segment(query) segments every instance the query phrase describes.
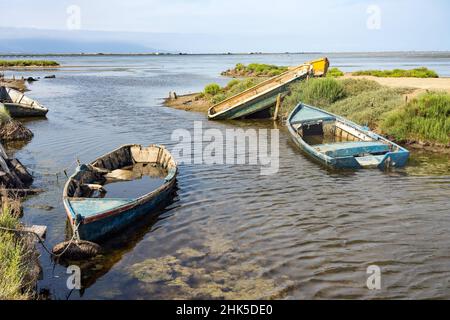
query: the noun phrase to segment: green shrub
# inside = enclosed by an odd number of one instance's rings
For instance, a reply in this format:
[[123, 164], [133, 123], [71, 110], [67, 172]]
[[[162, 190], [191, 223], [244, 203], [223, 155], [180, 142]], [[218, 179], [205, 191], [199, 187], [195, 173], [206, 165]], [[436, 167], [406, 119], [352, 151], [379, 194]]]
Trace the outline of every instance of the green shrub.
[[234, 69], [235, 72], [243, 76], [258, 76], [271, 77], [276, 76], [288, 70], [288, 68], [284, 66], [279, 66], [266, 64], [252, 63], [247, 66], [241, 63], [237, 63]]
[[216, 83], [212, 83], [207, 85], [206, 85], [204, 89], [204, 93], [207, 94], [211, 95], [215, 95], [219, 93], [221, 89], [219, 85]]
[[290, 88], [290, 93], [284, 100], [282, 106], [282, 113], [286, 114], [290, 112], [297, 104], [301, 102], [315, 106], [324, 107], [337, 101], [345, 96], [344, 87], [340, 82], [332, 78], [318, 78], [316, 79], [312, 79], [295, 83]]
[[423, 67], [419, 68], [408, 70], [399, 69], [389, 70], [366, 70], [353, 72], [353, 75], [358, 76], [365, 75], [379, 77], [403, 77], [426, 78], [438, 78], [438, 74], [434, 71]]
[[400, 140], [422, 140], [436, 142], [446, 144], [450, 144], [450, 94], [443, 92], [429, 92], [421, 95], [402, 107], [387, 114], [385, 118], [381, 123], [382, 132], [391, 135]]
[[339, 77], [344, 76], [344, 73], [339, 69], [335, 67], [333, 68], [332, 68], [327, 71], [327, 75], [325, 76], [335, 78]]
[[263, 81], [263, 79], [259, 78], [247, 78], [242, 80], [234, 79], [228, 82], [226, 86], [222, 88], [216, 84], [211, 84], [205, 87], [205, 92], [204, 90], [203, 96], [209, 99], [212, 104], [216, 104], [223, 101], [252, 87]]
[[234, 79], [231, 80], [227, 83], [226, 88], [229, 89], [240, 83], [240, 80]]

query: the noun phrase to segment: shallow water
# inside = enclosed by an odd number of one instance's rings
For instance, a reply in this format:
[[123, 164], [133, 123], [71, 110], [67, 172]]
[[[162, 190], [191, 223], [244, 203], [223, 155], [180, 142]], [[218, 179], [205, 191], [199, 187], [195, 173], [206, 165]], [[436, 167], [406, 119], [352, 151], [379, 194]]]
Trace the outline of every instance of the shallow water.
[[[449, 278], [450, 274], [450, 163], [448, 155], [432, 155], [422, 152], [413, 152], [407, 168], [386, 172], [376, 170], [330, 171], [306, 156], [292, 142], [286, 129], [280, 128], [280, 168], [276, 175], [262, 176], [259, 166], [239, 165], [180, 165], [176, 193], [167, 206], [104, 244], [108, 251], [104, 257], [82, 264], [84, 290], [71, 292], [66, 287], [66, 268], [61, 265], [54, 265], [46, 252], [41, 252], [44, 276], [38, 287], [48, 289], [54, 299], [113, 299], [206, 298], [261, 298], [268, 297], [288, 299], [325, 298], [450, 298]], [[203, 128], [225, 129], [250, 128], [269, 129], [278, 126], [269, 121], [244, 121], [210, 122], [202, 114], [170, 109], [160, 105], [170, 90], [180, 93], [199, 91], [209, 82], [226, 83], [229, 79], [218, 77], [219, 72], [237, 63], [253, 61], [283, 64], [301, 63], [317, 56], [313, 55], [260, 55], [252, 56], [94, 57], [73, 57], [55, 58], [67, 66], [81, 66], [54, 71], [30, 72], [24, 74], [35, 76], [56, 74], [57, 79], [43, 79], [32, 84], [30, 94], [50, 109], [47, 119], [27, 121], [27, 125], [36, 135], [26, 146], [17, 146], [16, 156], [36, 173], [35, 186], [46, 191], [25, 201], [24, 222], [48, 225], [47, 245], [51, 247], [66, 237], [66, 221], [61, 199], [65, 177], [63, 171], [72, 172], [77, 161], [88, 162], [122, 144], [164, 144], [171, 150], [177, 142], [171, 139], [172, 130], [183, 128], [192, 132], [195, 121], [202, 121]], [[417, 66], [424, 65], [445, 73], [450, 63], [450, 57], [357, 55], [329, 55], [332, 64], [344, 69]], [[373, 291], [366, 289], [367, 267], [373, 264], [380, 266], [382, 273], [382, 289]]]

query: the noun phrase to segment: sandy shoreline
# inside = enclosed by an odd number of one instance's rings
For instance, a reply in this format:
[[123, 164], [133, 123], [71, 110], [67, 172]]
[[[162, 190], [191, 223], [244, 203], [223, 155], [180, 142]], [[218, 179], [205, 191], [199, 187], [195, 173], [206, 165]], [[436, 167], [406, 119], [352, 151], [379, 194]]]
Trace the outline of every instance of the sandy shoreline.
[[382, 85], [389, 87], [396, 88], [406, 88], [404, 87], [426, 90], [444, 90], [450, 92], [450, 78], [388, 78], [369, 76], [354, 76], [350, 73], [346, 73], [343, 77], [337, 79], [345, 79], [349, 78], [354, 79], [366, 79], [375, 81]]

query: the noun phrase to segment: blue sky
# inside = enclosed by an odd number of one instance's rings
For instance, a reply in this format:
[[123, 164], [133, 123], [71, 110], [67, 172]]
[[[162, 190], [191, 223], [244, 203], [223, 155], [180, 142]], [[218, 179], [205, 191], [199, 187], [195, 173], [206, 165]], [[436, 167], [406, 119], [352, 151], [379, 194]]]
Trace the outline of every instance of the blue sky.
[[[43, 40], [48, 51], [53, 40], [56, 46], [65, 45], [70, 52], [82, 43], [90, 42], [92, 50], [107, 51], [111, 43], [117, 43], [126, 51], [153, 49], [159, 50], [193, 52], [302, 51], [387, 51], [410, 50], [450, 50], [450, 38], [447, 34], [450, 29], [450, 1], [440, 0], [421, 1], [417, 0], [381, 0], [377, 1], [331, 0], [300, 1], [296, 0], [194, 0], [189, 1], [173, 0], [95, 0], [64, 0], [60, 1], [0, 0], [0, 7], [4, 13], [0, 22], [0, 51], [20, 50], [20, 40]], [[67, 23], [70, 16], [66, 9], [75, 4], [80, 10], [79, 31], [68, 30]]]

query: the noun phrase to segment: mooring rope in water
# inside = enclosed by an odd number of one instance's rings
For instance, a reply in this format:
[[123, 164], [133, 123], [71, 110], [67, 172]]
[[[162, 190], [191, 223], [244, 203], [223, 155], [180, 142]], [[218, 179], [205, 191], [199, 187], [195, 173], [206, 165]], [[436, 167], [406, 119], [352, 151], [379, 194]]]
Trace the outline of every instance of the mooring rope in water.
[[75, 228], [72, 237], [62, 252], [58, 254], [53, 253], [45, 244], [44, 242], [45, 240], [40, 237], [40, 235], [33, 231], [20, 229], [1, 227], [0, 225], [0, 230], [9, 231], [9, 232], [26, 233], [32, 234], [36, 236], [39, 242], [47, 253], [55, 258], [59, 258], [60, 257], [66, 252], [73, 242], [75, 240], [78, 228], [80, 224], [80, 222]]

